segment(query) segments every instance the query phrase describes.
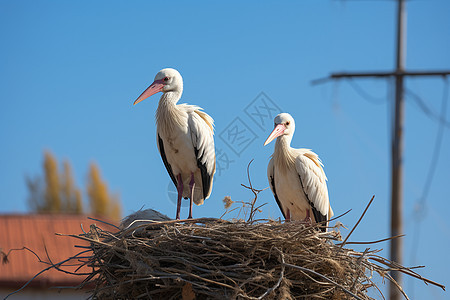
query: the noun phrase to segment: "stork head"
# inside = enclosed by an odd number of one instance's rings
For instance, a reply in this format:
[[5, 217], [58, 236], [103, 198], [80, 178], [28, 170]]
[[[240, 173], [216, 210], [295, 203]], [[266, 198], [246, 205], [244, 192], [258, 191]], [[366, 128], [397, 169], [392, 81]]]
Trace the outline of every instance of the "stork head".
[[267, 139], [264, 144], [264, 146], [270, 143], [271, 141], [280, 136], [287, 136], [292, 137], [293, 134], [295, 130], [295, 123], [293, 118], [290, 114], [286, 113], [280, 113], [275, 117], [274, 122], [274, 129], [271, 133]]
[[181, 93], [183, 89], [183, 82], [182, 78], [180, 74], [177, 70], [171, 68], [163, 69], [156, 74], [154, 81], [139, 97], [135, 100], [134, 105], [159, 92], [164, 92], [162, 93], [171, 92], [177, 92]]

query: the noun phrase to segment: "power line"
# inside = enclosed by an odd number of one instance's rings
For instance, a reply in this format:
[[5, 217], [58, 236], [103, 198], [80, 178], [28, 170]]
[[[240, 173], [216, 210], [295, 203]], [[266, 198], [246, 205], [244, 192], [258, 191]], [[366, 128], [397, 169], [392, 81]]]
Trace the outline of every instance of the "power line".
[[[414, 208], [415, 230], [414, 228], [413, 238], [410, 257], [411, 264], [414, 264], [416, 259], [418, 250], [418, 246], [420, 239], [420, 224], [423, 220], [425, 216], [426, 212], [426, 202], [430, 188], [432, 183], [439, 158], [444, 134], [444, 127], [449, 125], [441, 121], [438, 126], [434, 148], [432, 157], [421, 195], [420, 199], [416, 203]], [[448, 99], [449, 89], [449, 83], [446, 79], [444, 80], [443, 95], [441, 105], [441, 113], [440, 120], [445, 119], [447, 112]], [[414, 300], [414, 283], [411, 288], [411, 296]]]
[[[408, 76], [445, 76], [450, 75], [450, 70], [434, 71], [409, 71], [405, 70], [406, 36], [405, 37], [406, 17], [405, 0], [397, 0], [397, 6], [396, 48], [396, 63], [394, 71], [360, 72], [347, 73], [349, 72], [333, 73], [328, 77], [312, 81], [312, 84], [322, 83], [325, 81], [342, 78], [353, 78], [357, 77], [374, 78], [395, 78], [395, 100], [393, 110], [393, 119], [391, 148], [392, 152], [391, 165], [391, 220], [390, 224], [391, 232], [391, 236], [395, 236], [403, 234], [403, 150], [404, 104], [404, 79]], [[390, 259], [402, 265], [403, 240], [402, 239], [392, 239], [390, 242]], [[402, 296], [396, 285], [390, 282], [390, 300], [399, 300]], [[401, 286], [402, 274], [398, 271], [391, 271], [392, 278]]]
[[430, 109], [422, 98], [410, 90], [405, 88], [405, 94], [409, 95], [417, 104], [422, 111], [430, 118], [436, 121], [449, 128], [450, 128], [450, 122], [446, 120], [446, 115], [443, 115], [439, 116]]
[[369, 94], [360, 86], [352, 79], [354, 78], [347, 78], [349, 83], [355, 91], [356, 92], [363, 98], [370, 102], [370, 103], [378, 105], [383, 104], [386, 102], [386, 98], [384, 97], [375, 97]]
[[[435, 145], [434, 151], [427, 178], [422, 195], [422, 201], [425, 201], [428, 195], [429, 189], [431, 185], [439, 157], [442, 141], [443, 140], [444, 126], [450, 125], [441, 121], [439, 124]], [[441, 106], [441, 116], [440, 120], [445, 120], [447, 108], [447, 102], [449, 86], [447, 80], [445, 80], [444, 85], [443, 96]]]

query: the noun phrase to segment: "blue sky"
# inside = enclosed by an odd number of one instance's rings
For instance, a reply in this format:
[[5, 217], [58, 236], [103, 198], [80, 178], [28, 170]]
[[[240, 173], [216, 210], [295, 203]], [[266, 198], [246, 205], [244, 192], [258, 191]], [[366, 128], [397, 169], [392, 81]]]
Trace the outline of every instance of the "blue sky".
[[[390, 166], [390, 127], [393, 84], [383, 79], [342, 81], [312, 86], [311, 81], [335, 71], [390, 70], [394, 67], [396, 3], [392, 1], [230, 1], [223, 2], [76, 1], [4, 1], [0, 2], [0, 139], [0, 213], [24, 213], [28, 211], [25, 175], [41, 175], [43, 151], [49, 148], [59, 160], [70, 159], [78, 186], [85, 186], [89, 162], [97, 161], [111, 190], [120, 194], [125, 215], [144, 206], [174, 217], [176, 207], [171, 197], [173, 189], [157, 150], [154, 115], [159, 96], [154, 96], [133, 107], [132, 103], [151, 82], [160, 68], [171, 67], [178, 69], [184, 78], [184, 92], [181, 102], [199, 105], [216, 120], [216, 150], [220, 158], [212, 195], [203, 206], [194, 208], [194, 217], [206, 216], [219, 217], [224, 211], [221, 199], [228, 194], [234, 200], [249, 200], [253, 195], [239, 185], [246, 182], [246, 166], [252, 158], [251, 175], [254, 187], [267, 188], [266, 167], [274, 145], [261, 146], [273, 127], [271, 115], [252, 119], [252, 109], [265, 103], [291, 114], [297, 122], [292, 147], [312, 149], [319, 154], [325, 165], [331, 203], [336, 215], [353, 210], [340, 221], [350, 227], [354, 225], [372, 195], [376, 195], [375, 201], [364, 220], [352, 236], [354, 241], [371, 241], [389, 236]], [[438, 123], [423, 112], [411, 96], [406, 98], [404, 175], [405, 265], [426, 265], [420, 274], [447, 285], [450, 244], [448, 213], [450, 207], [447, 189], [450, 177], [450, 142], [449, 127], [444, 132], [440, 157], [420, 221], [413, 211], [421, 196], [434, 148]], [[411, 70], [450, 69], [450, 1], [408, 1], [407, 53], [406, 66]], [[434, 114], [440, 114], [444, 85], [442, 78], [406, 79], [406, 87], [421, 97]], [[404, 286], [413, 298], [445, 299], [446, 294], [437, 288], [407, 279]], [[259, 203], [267, 203], [260, 217], [281, 217], [270, 190], [259, 194]], [[227, 129], [234, 127], [246, 130], [239, 144], [229, 136]], [[375, 99], [368, 100], [355, 90], [355, 85]], [[388, 243], [374, 246], [388, 250]], [[187, 208], [183, 207], [181, 214], [187, 216]]]

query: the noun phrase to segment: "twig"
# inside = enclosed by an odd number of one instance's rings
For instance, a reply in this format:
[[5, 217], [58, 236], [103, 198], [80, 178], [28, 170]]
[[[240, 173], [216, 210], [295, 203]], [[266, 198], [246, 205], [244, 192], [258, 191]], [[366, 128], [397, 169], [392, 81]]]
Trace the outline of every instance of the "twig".
[[[379, 243], [390, 240], [397, 238], [404, 237], [405, 235], [406, 234], [402, 234], [391, 237], [382, 239], [374, 241], [360, 242], [349, 242], [345, 243], [348, 245], [353, 244], [360, 244], [364, 245], [369, 244], [374, 244]], [[336, 245], [340, 245], [340, 242], [339, 244]]]
[[161, 227], [165, 225], [177, 224], [178, 223], [202, 223], [213, 222], [224, 223], [228, 223], [230, 222], [225, 220], [214, 218], [197, 218], [195, 219], [171, 220], [165, 221], [159, 221], [149, 220], [149, 224], [143, 224], [127, 230], [120, 232], [122, 236], [124, 236], [133, 231], [137, 229], [144, 228], [156, 227], [157, 226]]
[[2, 263], [4, 264], [8, 263], [8, 256], [9, 256], [11, 252], [15, 251], [19, 251], [26, 250], [30, 252], [34, 255], [36, 256], [39, 261], [40, 262], [45, 263], [47, 262], [42, 261], [38, 255], [32, 250], [25, 246], [21, 248], [17, 248], [11, 249], [7, 252], [9, 253], [5, 253], [2, 251], [3, 256]]
[[405, 299], [409, 300], [409, 298], [406, 293], [405, 293], [403, 289], [398, 283], [390, 274], [386, 274], [387, 278], [392, 282], [403, 295], [405, 298]]
[[338, 216], [334, 217], [327, 221], [330, 222], [340, 218], [344, 216], [353, 210], [351, 209], [348, 210], [342, 214]]
[[[247, 170], [247, 175], [249, 184], [249, 188], [253, 193], [255, 197], [251, 202], [251, 205], [249, 217], [247, 221], [248, 222], [250, 222], [253, 218], [254, 206], [256, 202], [257, 198], [257, 196], [259, 192], [257, 191], [253, 188], [250, 176], [250, 166], [254, 159], [253, 159], [248, 163]], [[244, 184], [243, 186], [245, 187]]]
[[346, 293], [359, 300], [364, 300], [341, 285], [332, 280], [325, 276], [321, 274], [310, 269], [294, 265], [286, 263], [283, 265], [304, 271], [309, 272], [317, 276], [318, 276], [332, 284], [341, 289]]
[[230, 210], [227, 209], [220, 217], [219, 219], [223, 219], [223, 218], [226, 214], [230, 213], [235, 210], [239, 208], [240, 207], [236, 207]]
[[254, 199], [249, 203], [250, 205], [250, 211], [249, 216], [247, 220], [247, 222], [251, 223], [254, 217], [254, 216], [258, 210], [259, 207], [255, 209], [255, 206], [257, 199], [258, 194], [263, 191], [267, 189], [268, 187], [260, 190], [253, 188], [253, 187], [250, 176], [250, 166], [254, 159], [253, 159], [248, 163], [247, 170], [247, 176], [249, 184], [249, 186], [242, 184], [240, 185], [242, 186], [250, 190], [251, 190], [254, 195]]
[[[39, 272], [28, 281], [20, 288], [18, 290], [14, 291], [7, 295], [4, 299], [5, 300], [12, 295], [13, 295], [19, 292], [29, 285], [33, 280], [41, 274], [57, 266], [64, 264], [64, 263], [76, 258], [82, 254], [83, 254], [90, 251], [91, 250], [87, 250], [79, 253], [74, 256], [71, 257], [56, 264], [57, 265], [52, 265], [46, 268], [45, 268]], [[39, 259], [41, 261], [39, 257], [36, 255]], [[34, 251], [29, 250], [32, 252]]]
[[342, 248], [346, 243], [346, 242], [358, 225], [361, 221], [371, 204], [374, 199], [375, 195], [374, 195], [369, 202], [364, 211], [357, 222], [354, 226], [350, 232], [341, 244], [340, 246], [341, 250]]
[[425, 278], [414, 272], [409, 268], [409, 269], [406, 268], [399, 265], [396, 266], [396, 263], [387, 260], [383, 258], [380, 258], [371, 256], [369, 259], [376, 261], [385, 265], [392, 269], [394, 269], [403, 273], [423, 281], [426, 283], [429, 283], [439, 287], [443, 290], [445, 291], [445, 286], [429, 279]]
[[276, 284], [271, 288], [267, 290], [264, 294], [257, 298], [259, 300], [263, 299], [264, 297], [273, 291], [278, 288], [284, 277], [285, 267], [285, 261], [283, 252], [277, 248], [274, 248], [279, 252], [280, 256], [282, 265], [282, 269], [278, 280]]
[[107, 222], [103, 220], [98, 219], [91, 217], [86, 217], [89, 219], [103, 223], [116, 228], [116, 229], [120, 230], [121, 229], [117, 226], [111, 223]]

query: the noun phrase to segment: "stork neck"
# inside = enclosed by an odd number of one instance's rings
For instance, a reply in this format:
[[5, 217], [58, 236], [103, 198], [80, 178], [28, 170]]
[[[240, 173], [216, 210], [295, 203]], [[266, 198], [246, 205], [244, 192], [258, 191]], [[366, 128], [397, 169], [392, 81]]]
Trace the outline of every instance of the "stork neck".
[[282, 135], [276, 139], [275, 147], [273, 156], [276, 164], [279, 166], [281, 170], [285, 170], [286, 171], [291, 168], [294, 167], [295, 161], [295, 156], [290, 145], [291, 139], [292, 141], [292, 136], [284, 135]]
[[181, 92], [175, 91], [171, 91], [163, 94], [160, 99], [156, 113], [156, 121], [159, 128], [163, 134], [168, 134], [173, 131], [175, 124], [182, 124], [182, 113], [177, 105], [178, 100], [181, 98]]
[[167, 115], [167, 113], [174, 113], [177, 109], [177, 103], [181, 97], [181, 92], [174, 91], [170, 91], [163, 94], [160, 99], [156, 113], [158, 120], [158, 114], [159, 116], [163, 115]]
[[283, 136], [279, 136], [276, 140], [275, 146], [275, 150], [285, 150], [290, 149], [290, 145], [292, 138], [292, 136], [288, 135], [281, 135]]
[[182, 91], [178, 91], [177, 90], [173, 91], [164, 92], [160, 99], [160, 105], [163, 101], [164, 104], [171, 104], [175, 105], [180, 99], [182, 94]]

